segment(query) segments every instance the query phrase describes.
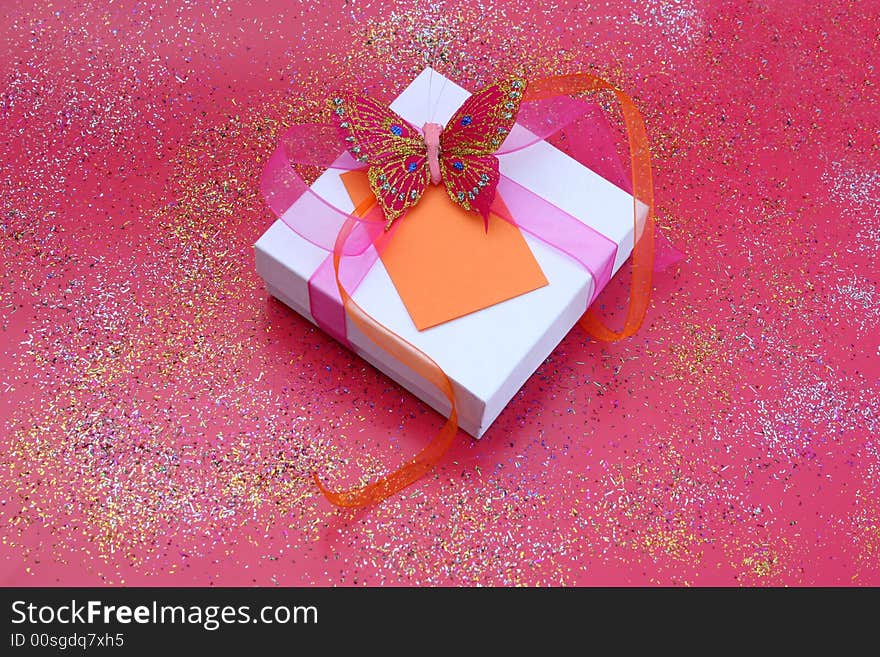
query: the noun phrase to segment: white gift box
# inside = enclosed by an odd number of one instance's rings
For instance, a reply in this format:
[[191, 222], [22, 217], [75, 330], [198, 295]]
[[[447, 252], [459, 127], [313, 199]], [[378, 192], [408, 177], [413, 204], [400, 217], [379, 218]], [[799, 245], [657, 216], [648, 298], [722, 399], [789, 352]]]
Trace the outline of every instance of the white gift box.
[[[549, 282], [547, 286], [423, 331], [417, 330], [380, 259], [376, 261], [353, 295], [354, 300], [375, 319], [426, 353], [444, 370], [454, 386], [460, 427], [476, 438], [481, 437], [519, 389], [580, 318], [594, 293], [592, 277], [578, 262], [525, 232], [525, 239]], [[633, 200], [632, 196], [542, 140], [524, 149], [499, 157], [501, 173], [572, 215], [618, 245], [611, 270], [615, 273], [633, 249]], [[314, 323], [310, 310], [308, 282], [329, 253], [298, 235], [279, 218], [255, 243], [256, 269], [265, 282], [269, 293]], [[392, 109], [415, 126], [422, 126], [433, 112], [433, 120], [444, 125], [468, 96], [468, 92], [436, 72], [426, 68], [391, 105]], [[360, 356], [446, 417], [450, 413], [449, 402], [438, 390], [380, 349], [348, 319], [348, 340]], [[354, 210], [337, 170], [323, 173], [311, 188], [338, 208]], [[286, 212], [297, 214], [299, 201]]]

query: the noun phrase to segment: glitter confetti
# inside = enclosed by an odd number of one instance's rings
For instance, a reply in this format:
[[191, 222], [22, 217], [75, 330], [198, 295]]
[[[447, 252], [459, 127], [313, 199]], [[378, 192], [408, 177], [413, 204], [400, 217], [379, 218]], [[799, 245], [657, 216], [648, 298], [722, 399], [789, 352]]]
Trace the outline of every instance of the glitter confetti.
[[[0, 91], [0, 253], [0, 433], [0, 571], [4, 584], [299, 585], [743, 585], [880, 584], [880, 471], [878, 213], [876, 34], [864, 3], [839, 2], [808, 9], [788, 3], [722, 6], [705, 0], [404, 2], [274, 3], [275, 9], [218, 1], [208, 4], [119, 0], [113, 3], [18, 4], [3, 10]], [[644, 112], [653, 148], [659, 228], [687, 257], [655, 280], [653, 303], [641, 332], [618, 345], [596, 344], [574, 329], [525, 385], [479, 443], [462, 434], [435, 472], [378, 507], [355, 513], [333, 509], [316, 493], [311, 472], [342, 482], [376, 475], [415, 452], [440, 423], [433, 411], [266, 294], [253, 266], [252, 244], [272, 220], [259, 195], [259, 172], [283, 127], [318, 114], [329, 91], [340, 86], [391, 98], [429, 63], [464, 87], [475, 88], [510, 70], [533, 76], [588, 70], [630, 91]], [[612, 316], [620, 308], [613, 289], [599, 301]]]

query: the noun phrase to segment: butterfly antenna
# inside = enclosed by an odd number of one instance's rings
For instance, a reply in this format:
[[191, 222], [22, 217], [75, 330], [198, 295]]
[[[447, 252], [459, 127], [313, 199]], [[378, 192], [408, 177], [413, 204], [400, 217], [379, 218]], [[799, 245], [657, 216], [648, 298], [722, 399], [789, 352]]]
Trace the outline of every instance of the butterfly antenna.
[[432, 123], [433, 122], [441, 99], [443, 91], [446, 85], [447, 79], [444, 75], [443, 82], [438, 92], [438, 96], [434, 104], [433, 110], [431, 111], [431, 115], [430, 119]]
[[431, 91], [434, 68], [441, 42], [441, 37], [435, 33], [435, 43], [430, 56], [429, 66], [430, 68], [429, 77], [428, 106], [429, 122], [433, 122], [444, 89], [447, 81], [445, 77], [438, 93], [438, 97], [432, 106], [431, 99], [432, 95]]
[[427, 114], [430, 115], [431, 109], [431, 100], [432, 92], [431, 94], [433, 75], [433, 66], [432, 67], [429, 61], [429, 80], [427, 100]]
[[429, 53], [426, 53], [428, 59], [427, 64], [429, 67], [429, 81], [427, 103], [427, 114], [429, 118], [429, 122], [432, 118], [432, 105], [431, 101], [432, 95], [432, 83], [434, 75], [434, 66], [436, 61], [437, 51], [439, 47], [439, 39], [435, 36], [435, 42], [433, 47]]

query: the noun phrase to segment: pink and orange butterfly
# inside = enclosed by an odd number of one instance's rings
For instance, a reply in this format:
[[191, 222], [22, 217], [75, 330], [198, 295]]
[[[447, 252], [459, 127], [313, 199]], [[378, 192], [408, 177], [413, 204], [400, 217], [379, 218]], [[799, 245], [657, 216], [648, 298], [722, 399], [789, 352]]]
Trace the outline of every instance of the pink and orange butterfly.
[[[328, 101], [347, 150], [359, 161], [367, 165], [370, 186], [385, 215], [386, 228], [418, 202], [432, 179], [429, 145], [425, 137], [432, 131], [439, 131], [440, 127], [429, 123], [420, 131], [381, 103], [368, 97], [353, 95], [339, 95]], [[498, 159], [493, 155], [513, 127], [525, 89], [525, 80], [518, 78], [512, 78], [486, 86], [470, 96], [457, 111], [439, 135], [439, 152], [433, 164], [434, 171], [433, 182], [443, 182], [452, 201], [469, 211], [477, 213], [487, 220], [499, 178]]]

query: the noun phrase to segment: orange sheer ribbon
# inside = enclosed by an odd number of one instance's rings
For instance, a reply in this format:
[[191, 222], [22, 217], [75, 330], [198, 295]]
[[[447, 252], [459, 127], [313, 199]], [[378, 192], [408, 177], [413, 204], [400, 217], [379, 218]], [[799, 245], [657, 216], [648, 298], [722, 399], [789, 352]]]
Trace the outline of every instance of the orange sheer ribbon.
[[[634, 103], [626, 94], [601, 78], [584, 73], [544, 78], [527, 84], [524, 101], [607, 90], [613, 92], [620, 106], [627, 131], [631, 164], [633, 191], [634, 241], [630, 297], [627, 315], [623, 328], [617, 332], [606, 326], [592, 309], [588, 309], [578, 323], [590, 336], [602, 341], [617, 341], [633, 335], [639, 328], [644, 318], [651, 290], [654, 252], [654, 229], [653, 218], [654, 202], [649, 145], [643, 120]], [[364, 335], [398, 361], [431, 383], [450, 401], [450, 415], [440, 430], [418, 454], [396, 470], [362, 487], [337, 492], [328, 490], [314, 474], [316, 484], [331, 503], [343, 507], [358, 508], [380, 502], [420, 479], [439, 461], [451, 445], [459, 427], [453, 386], [442, 368], [425, 353], [374, 319], [355, 302], [340, 281], [339, 270], [345, 242], [356, 225], [356, 220], [349, 218], [340, 229], [334, 248], [333, 263], [340, 296], [347, 315]], [[365, 217], [378, 210], [375, 199], [368, 199], [355, 210], [354, 215]], [[644, 221], [639, 222], [639, 202], [647, 207]]]
[[[363, 334], [387, 353], [435, 386], [449, 400], [451, 408], [448, 418], [434, 438], [412, 459], [396, 470], [363, 487], [337, 492], [328, 490], [321, 482], [317, 475], [312, 476], [321, 491], [330, 502], [341, 507], [361, 507], [382, 501], [418, 480], [427, 473], [449, 448], [457, 432], [458, 420], [454, 391], [451, 383], [445, 372], [428, 355], [375, 320], [356, 303], [345, 289], [340, 279], [339, 269], [345, 242], [356, 225], [356, 220], [349, 218], [341, 228], [334, 247], [333, 264], [339, 293], [348, 316]], [[379, 210], [374, 197], [366, 200], [353, 213], [361, 218]], [[381, 244], [376, 243], [376, 247], [381, 250]]]
[[[599, 318], [594, 309], [589, 308], [578, 322], [588, 335], [598, 340], [607, 342], [621, 340], [634, 334], [643, 322], [651, 292], [654, 255], [654, 199], [649, 144], [643, 119], [631, 98], [605, 80], [586, 73], [550, 77], [531, 82], [527, 86], [524, 101], [542, 99], [560, 95], [567, 95], [607, 90], [613, 92], [621, 109], [628, 137], [633, 190], [634, 220], [634, 247], [631, 260], [631, 282], [630, 297], [626, 320], [621, 330], [615, 331], [606, 326]], [[638, 218], [640, 201], [646, 206], [646, 218], [640, 227]]]

